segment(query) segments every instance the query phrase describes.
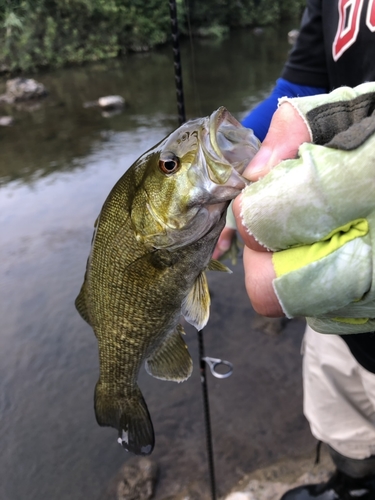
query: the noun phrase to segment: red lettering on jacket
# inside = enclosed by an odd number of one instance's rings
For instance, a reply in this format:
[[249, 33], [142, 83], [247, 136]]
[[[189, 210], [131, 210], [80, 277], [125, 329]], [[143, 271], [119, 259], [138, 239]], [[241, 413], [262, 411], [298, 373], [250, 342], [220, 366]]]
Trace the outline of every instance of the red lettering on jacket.
[[[336, 35], [334, 40], [332, 50], [333, 58], [336, 62], [346, 50], [354, 43], [357, 38], [359, 30], [360, 18], [364, 0], [339, 0], [338, 4], [339, 14], [339, 23]], [[368, 12], [373, 12], [373, 9], [368, 8]], [[375, 3], [371, 0], [369, 7]], [[372, 21], [374, 21], [374, 15], [371, 15]]]
[[369, 29], [373, 32], [375, 31], [375, 0], [369, 0], [367, 13], [366, 18], [366, 24]]

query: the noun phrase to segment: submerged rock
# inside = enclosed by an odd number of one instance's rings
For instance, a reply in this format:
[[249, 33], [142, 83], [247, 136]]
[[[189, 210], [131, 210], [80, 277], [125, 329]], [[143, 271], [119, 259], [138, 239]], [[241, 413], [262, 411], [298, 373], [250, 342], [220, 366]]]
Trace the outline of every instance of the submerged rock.
[[117, 500], [148, 500], [153, 496], [157, 477], [157, 464], [149, 458], [146, 457], [130, 459], [123, 467], [121, 471], [121, 479], [117, 487]]
[[288, 32], [288, 42], [293, 46], [297, 39], [299, 34], [299, 30], [295, 29], [294, 29]]
[[106, 118], [111, 117], [117, 114], [121, 113], [125, 105], [125, 100], [121, 96], [115, 95], [107, 96], [102, 97], [95, 101], [89, 101], [84, 103], [83, 106], [85, 108], [89, 108], [96, 107], [102, 109], [102, 116]]
[[10, 126], [12, 125], [14, 120], [13, 117], [9, 116], [0, 116], [0, 126]]
[[12, 103], [26, 101], [38, 99], [45, 97], [47, 95], [47, 91], [46, 87], [42, 84], [33, 79], [20, 78], [17, 78], [6, 81], [6, 93], [0, 96], [0, 101], [12, 104]]
[[121, 96], [117, 95], [112, 95], [108, 96], [102, 97], [98, 99], [98, 103], [99, 107], [105, 110], [110, 110], [121, 109], [125, 106], [125, 101]]

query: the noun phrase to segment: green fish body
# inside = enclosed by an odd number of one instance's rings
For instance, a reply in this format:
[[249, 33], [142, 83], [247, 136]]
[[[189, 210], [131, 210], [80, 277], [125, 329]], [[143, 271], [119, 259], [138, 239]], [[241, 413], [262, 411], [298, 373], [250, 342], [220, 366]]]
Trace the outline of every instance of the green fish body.
[[205, 269], [226, 270], [225, 266], [210, 259], [225, 221], [225, 215], [228, 204], [248, 183], [240, 174], [259, 148], [258, 141], [250, 130], [244, 128], [222, 107], [208, 117], [187, 122], [135, 162], [112, 189], [97, 220], [83, 285], [76, 301], [78, 311], [94, 330], [99, 346], [100, 376], [95, 389], [95, 413], [99, 425], [115, 427], [119, 433], [119, 441], [125, 449], [136, 454], [146, 455], [151, 453], [154, 445], [154, 432], [149, 412], [137, 383], [138, 372], [145, 361], [147, 372], [159, 379], [181, 382], [187, 379], [192, 371], [192, 361], [183, 338], [184, 331], [180, 323], [181, 315], [199, 330], [208, 322], [210, 301]]

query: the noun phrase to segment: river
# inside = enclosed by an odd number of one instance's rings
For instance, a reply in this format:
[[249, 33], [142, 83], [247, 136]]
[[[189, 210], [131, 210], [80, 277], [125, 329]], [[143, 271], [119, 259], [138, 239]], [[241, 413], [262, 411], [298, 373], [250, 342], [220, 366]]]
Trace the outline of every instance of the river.
[[[93, 408], [93, 393], [98, 374], [98, 361], [96, 340], [90, 328], [75, 312], [74, 301], [82, 282], [95, 219], [111, 187], [138, 156], [161, 139], [178, 125], [171, 47], [165, 47], [151, 53], [131, 55], [123, 59], [38, 74], [36, 78], [48, 87], [49, 95], [36, 110], [4, 109], [14, 116], [14, 126], [0, 129], [0, 307], [1, 317], [0, 344], [0, 500], [103, 500], [111, 480], [129, 456], [116, 442], [116, 431], [96, 425]], [[234, 365], [234, 375], [224, 380], [208, 378], [218, 490], [222, 495], [245, 473], [282, 457], [300, 453], [313, 445], [301, 408], [301, 364], [299, 352], [303, 322], [289, 322], [280, 336], [266, 335], [250, 306], [244, 291], [242, 264], [237, 263], [232, 276], [213, 272], [209, 276], [213, 299], [211, 318], [205, 332], [206, 354], [230, 360]], [[187, 118], [206, 115], [223, 104], [238, 118], [266, 95], [278, 76], [290, 46], [287, 41], [288, 25], [278, 29], [268, 28], [258, 35], [249, 30], [240, 30], [221, 41], [202, 39], [181, 44]], [[189, 328], [187, 340], [195, 365], [193, 376], [182, 385], [154, 380], [142, 371], [139, 380], [155, 426], [156, 446], [152, 457], [159, 463], [160, 477], [155, 497], [160, 500], [189, 486], [205, 499], [209, 491], [196, 333]], [[128, 103], [121, 114], [105, 118], [97, 108], [84, 108], [83, 103], [111, 94], [121, 94]], [[6, 82], [0, 81], [0, 94]]]

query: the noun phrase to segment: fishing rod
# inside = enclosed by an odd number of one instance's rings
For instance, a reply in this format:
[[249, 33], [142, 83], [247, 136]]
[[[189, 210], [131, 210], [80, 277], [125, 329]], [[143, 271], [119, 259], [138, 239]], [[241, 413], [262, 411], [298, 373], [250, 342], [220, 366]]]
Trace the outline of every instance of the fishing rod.
[[[198, 337], [201, 383], [202, 389], [204, 413], [208, 466], [212, 500], [217, 500], [213, 449], [209, 403], [207, 379], [206, 376], [206, 367], [208, 365], [212, 374], [217, 378], [227, 378], [233, 373], [233, 365], [227, 361], [222, 360], [205, 356], [204, 348], [203, 329], [197, 332]], [[182, 75], [177, 14], [176, 0], [169, 0], [173, 51], [174, 57], [175, 80], [179, 126], [186, 122]], [[219, 365], [225, 366], [225, 372], [216, 370]]]
[[186, 119], [183, 88], [182, 75], [181, 61], [180, 56], [179, 37], [178, 26], [177, 13], [176, 0], [169, 0], [170, 15], [171, 23], [172, 46], [173, 50], [174, 59], [175, 81], [178, 113], [179, 125], [185, 123]]

